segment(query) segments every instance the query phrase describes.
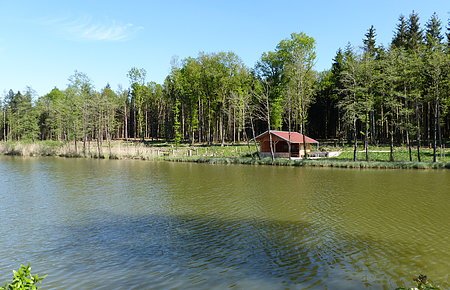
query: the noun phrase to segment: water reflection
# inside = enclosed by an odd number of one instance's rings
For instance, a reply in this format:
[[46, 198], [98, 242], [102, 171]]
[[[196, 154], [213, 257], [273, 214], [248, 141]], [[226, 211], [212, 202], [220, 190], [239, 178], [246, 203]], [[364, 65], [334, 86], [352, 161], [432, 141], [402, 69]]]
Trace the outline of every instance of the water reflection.
[[[256, 221], [224, 221], [213, 218], [183, 217], [172, 217], [151, 215], [143, 217], [116, 217], [106, 216], [100, 220], [93, 221], [86, 226], [76, 226], [59, 229], [64, 235], [45, 251], [32, 258], [36, 260], [52, 259], [63, 256], [71, 263], [63, 264], [54, 261], [56, 273], [61, 273], [66, 279], [69, 272], [79, 278], [73, 289], [84, 286], [78, 282], [91, 281], [88, 288], [107, 287], [142, 287], [149, 283], [155, 288], [165, 289], [175, 282], [194, 288], [228, 287], [233, 284], [239, 286], [242, 281], [253, 281], [253, 286], [275, 285], [293, 287], [298, 286], [302, 288], [315, 285], [333, 287], [333, 281], [327, 281], [329, 276], [340, 275], [343, 280], [367, 269], [358, 269], [361, 252], [353, 254], [354, 262], [344, 262], [349, 251], [357, 250], [361, 246], [355, 243], [343, 242], [337, 245], [333, 239], [318, 246], [310, 236], [312, 226], [304, 223]], [[345, 282], [347, 288], [361, 288], [361, 281]], [[116, 277], [127, 282], [127, 286], [118, 284], [115, 279], [109, 283], [111, 272]], [[98, 284], [92, 281], [92, 275], [99, 277], [106, 275], [105, 280], [100, 280]], [[129, 276], [135, 268], [139, 273], [132, 280]], [[62, 282], [57, 277], [55, 286]], [[106, 268], [110, 274], [102, 274]]]
[[[21, 263], [31, 261], [36, 272], [49, 274], [43, 285], [49, 289], [167, 289], [171, 288], [194, 289], [221, 289], [231, 287], [242, 289], [325, 289], [394, 288], [422, 271], [445, 287], [450, 286], [447, 274], [450, 268], [450, 256], [447, 250], [449, 234], [446, 228], [450, 215], [448, 208], [449, 176], [447, 171], [420, 172], [416, 171], [367, 171], [239, 166], [220, 166], [122, 161], [45, 159], [13, 160], [0, 158], [0, 211], [2, 218], [0, 225], [0, 269], [14, 269]], [[0, 273], [2, 282], [9, 273]], [[427, 183], [433, 184], [431, 192]]]
[[[246, 286], [267, 288], [285, 286], [291, 288], [331, 288], [361, 289], [365, 286], [388, 285], [392, 288], [404, 278], [404, 273], [394, 271], [410, 258], [400, 258], [419, 254], [413, 250], [421, 247], [414, 241], [392, 244], [369, 237], [339, 235], [332, 232], [325, 233], [311, 224], [302, 222], [239, 220], [226, 220], [188, 216], [162, 216], [154, 215], [135, 217], [103, 215], [97, 212], [97, 218], [86, 225], [58, 228], [61, 237], [46, 246], [47, 250], [35, 254], [32, 259], [55, 263], [53, 270], [61, 276], [52, 278], [55, 287], [67, 282], [68, 276], [78, 278], [70, 288], [75, 289], [85, 286], [90, 288], [107, 287], [117, 288], [142, 287], [151, 283], [151, 288], [165, 289], [179, 283], [184, 288], [206, 289], [213, 287], [225, 288], [231, 285], [242, 286], [241, 281], [246, 281]], [[60, 263], [61, 256], [71, 263]], [[93, 277], [105, 277], [96, 282]], [[120, 283], [126, 281], [126, 286]]]

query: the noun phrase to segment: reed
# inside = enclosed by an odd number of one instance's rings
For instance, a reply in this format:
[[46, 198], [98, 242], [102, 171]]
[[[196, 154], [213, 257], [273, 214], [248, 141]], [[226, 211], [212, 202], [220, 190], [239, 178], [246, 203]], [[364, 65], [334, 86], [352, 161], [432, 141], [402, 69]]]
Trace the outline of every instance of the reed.
[[[425, 157], [426, 162], [408, 161], [403, 160], [392, 162], [387, 161], [388, 153], [382, 151], [370, 156], [377, 157], [369, 161], [353, 161], [348, 157], [349, 153], [345, 152], [336, 158], [296, 160], [281, 158], [274, 159], [266, 158], [259, 159], [252, 148], [243, 145], [227, 146], [190, 146], [186, 145], [174, 147], [169, 144], [164, 144], [160, 146], [149, 145], [139, 142], [134, 142], [115, 141], [108, 144], [104, 142], [99, 153], [95, 142], [88, 142], [84, 150], [81, 141], [77, 145], [76, 149], [74, 142], [68, 143], [53, 141], [40, 141], [35, 143], [19, 142], [0, 142], [0, 154], [19, 156], [57, 156], [71, 158], [123, 159], [150, 160], [163, 160], [175, 162], [190, 162], [216, 164], [270, 165], [275, 166], [300, 166], [321, 167], [367, 169], [371, 168], [378, 169], [450, 169], [450, 160], [444, 156], [439, 162], [434, 163]], [[396, 156], [404, 156], [400, 154]]]
[[111, 147], [105, 144], [101, 147], [100, 153], [95, 143], [93, 142], [89, 143], [83, 148], [82, 142], [78, 142], [77, 146], [72, 142], [68, 143], [60, 142], [39, 141], [39, 142], [30, 143], [24, 142], [0, 142], [0, 154], [6, 155], [30, 157], [41, 156], [55, 156], [71, 158], [78, 158], [83, 157], [101, 159], [129, 159], [152, 160], [160, 158], [161, 156], [180, 153], [175, 150], [170, 148], [161, 148], [149, 147], [144, 144], [136, 143], [114, 142]]

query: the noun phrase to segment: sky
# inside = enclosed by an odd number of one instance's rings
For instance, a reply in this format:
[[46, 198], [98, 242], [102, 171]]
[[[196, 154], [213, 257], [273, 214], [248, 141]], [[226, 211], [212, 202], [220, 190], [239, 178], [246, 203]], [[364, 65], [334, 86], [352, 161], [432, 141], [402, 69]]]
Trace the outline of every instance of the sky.
[[273, 51], [281, 40], [289, 37], [292, 32], [303, 32], [315, 39], [317, 56], [315, 69], [319, 71], [329, 69], [337, 50], [350, 43], [357, 48], [361, 46], [364, 35], [372, 24], [376, 28], [377, 44], [389, 45], [400, 14], [407, 16], [414, 10], [419, 16], [423, 27], [435, 11], [445, 27], [449, 18], [450, 4], [449, 0], [380, 0], [376, 1], [354, 0], [295, 0], [150, 0], [104, 1], [82, 0], [48, 1], [0, 0], [0, 99], [10, 90], [23, 92], [27, 86], [34, 89], [37, 97], [47, 94], [55, 87], [64, 90], [69, 82], [68, 78], [77, 71], [85, 73], [91, 80], [95, 88], [99, 90], [109, 83], [114, 90], [120, 85], [125, 88], [130, 85], [126, 74], [132, 67], [143, 68], [147, 73], [146, 80], [162, 83], [170, 71], [172, 60], [198, 56], [199, 52], [211, 53], [223, 51], [231, 51], [237, 54], [248, 67], [252, 68], [264, 52]]

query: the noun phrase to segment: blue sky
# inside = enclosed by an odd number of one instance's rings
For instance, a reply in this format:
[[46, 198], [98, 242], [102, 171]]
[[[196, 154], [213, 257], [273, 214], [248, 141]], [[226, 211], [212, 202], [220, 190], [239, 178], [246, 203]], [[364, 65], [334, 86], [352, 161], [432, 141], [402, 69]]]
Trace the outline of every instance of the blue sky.
[[407, 16], [414, 10], [419, 13], [423, 26], [435, 11], [445, 26], [449, 18], [450, 4], [449, 0], [385, 0], [373, 1], [353, 0], [327, 1], [279, 0], [275, 1], [225, 0], [97, 1], [80, 0], [76, 1], [16, 1], [0, 0], [0, 96], [10, 89], [16, 91], [31, 86], [40, 95], [46, 94], [54, 87], [65, 89], [70, 75], [76, 70], [88, 74], [97, 90], [109, 83], [115, 89], [119, 84], [126, 88], [129, 84], [126, 74], [131, 67], [144, 68], [147, 72], [147, 80], [162, 83], [169, 72], [171, 60], [175, 55], [180, 59], [197, 56], [199, 52], [234, 51], [247, 65], [252, 68], [263, 52], [274, 50], [278, 42], [294, 32], [304, 32], [315, 39], [317, 55], [316, 69], [320, 71], [329, 68], [337, 49], [345, 46], [349, 42], [356, 47], [360, 46], [365, 33], [372, 24], [376, 29], [378, 43], [389, 44], [400, 14]]

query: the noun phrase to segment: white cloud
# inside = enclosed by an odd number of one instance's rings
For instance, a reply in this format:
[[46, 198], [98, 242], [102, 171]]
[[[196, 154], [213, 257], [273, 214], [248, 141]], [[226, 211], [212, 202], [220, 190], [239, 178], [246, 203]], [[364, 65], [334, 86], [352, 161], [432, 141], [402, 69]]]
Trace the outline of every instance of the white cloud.
[[51, 26], [58, 31], [71, 38], [98, 41], [124, 41], [129, 39], [135, 35], [140, 30], [144, 28], [130, 23], [125, 24], [111, 20], [102, 20], [104, 21], [95, 20], [91, 17], [85, 17], [87, 16], [74, 19], [63, 18], [53, 19], [48, 19], [43, 21], [44, 25]]

